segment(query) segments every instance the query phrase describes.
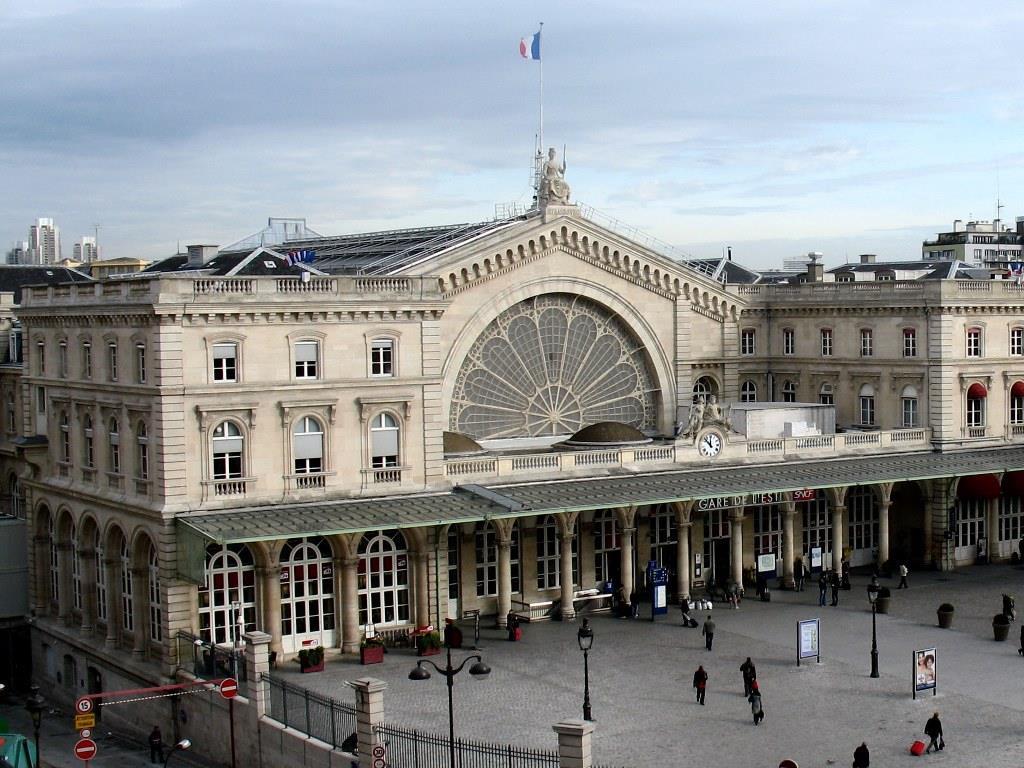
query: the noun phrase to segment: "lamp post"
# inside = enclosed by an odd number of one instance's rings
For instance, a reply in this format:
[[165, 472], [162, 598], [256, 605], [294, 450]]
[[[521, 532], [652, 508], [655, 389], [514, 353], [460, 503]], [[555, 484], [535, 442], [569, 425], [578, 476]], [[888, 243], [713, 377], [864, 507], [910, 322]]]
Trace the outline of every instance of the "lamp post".
[[879, 678], [876, 624], [877, 602], [879, 587], [876, 577], [872, 577], [871, 581], [867, 588], [868, 596], [872, 611], [872, 636], [871, 659], [871, 670], [870, 677], [875, 678]]
[[589, 624], [589, 620], [585, 617], [582, 624], [577, 633], [577, 639], [580, 650], [583, 652], [584, 660], [584, 684], [583, 717], [584, 721], [593, 721], [592, 717], [589, 686], [589, 670], [588, 655], [593, 643], [594, 637], [593, 632]]
[[488, 665], [484, 664], [479, 654], [473, 654], [465, 658], [458, 667], [452, 668], [451, 647], [446, 647], [446, 665], [443, 669], [433, 662], [428, 660], [420, 660], [409, 674], [408, 679], [416, 681], [429, 679], [432, 675], [423, 665], [427, 663], [446, 678], [448, 698], [448, 710], [450, 757], [450, 768], [457, 768], [454, 734], [453, 691], [453, 679], [466, 665], [471, 659], [476, 661], [468, 670], [470, 674], [478, 678], [486, 677], [491, 671]]
[[181, 750], [181, 751], [188, 750], [191, 746], [191, 741], [188, 739], [182, 739], [174, 745], [168, 753], [163, 764], [165, 768], [166, 768], [171, 757], [176, 751]]
[[40, 695], [38, 686], [32, 685], [30, 688], [30, 695], [25, 704], [25, 708], [29, 713], [33, 725], [34, 735], [34, 740], [36, 748], [36, 762], [37, 766], [41, 765], [40, 744], [40, 730], [42, 715], [46, 705], [45, 701]]

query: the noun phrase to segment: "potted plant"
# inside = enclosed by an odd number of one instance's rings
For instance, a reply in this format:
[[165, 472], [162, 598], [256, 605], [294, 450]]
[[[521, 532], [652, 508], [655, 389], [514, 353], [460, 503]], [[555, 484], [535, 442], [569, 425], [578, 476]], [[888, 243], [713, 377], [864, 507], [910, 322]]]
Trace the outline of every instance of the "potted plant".
[[994, 639], [997, 641], [1005, 641], [1008, 636], [1010, 621], [1009, 617], [1003, 613], [999, 613], [994, 616], [992, 621], [992, 625], [994, 633]]
[[381, 663], [386, 651], [383, 640], [379, 635], [372, 638], [365, 638], [361, 641], [360, 648], [360, 661], [362, 665], [370, 664]]
[[322, 646], [316, 646], [315, 648], [301, 649], [299, 653], [299, 661], [302, 674], [323, 671], [324, 667], [324, 650]]
[[954, 605], [947, 603], [943, 603], [938, 608], [937, 612], [938, 620], [938, 624], [940, 628], [951, 628], [954, 614]]
[[419, 633], [416, 638], [417, 656], [424, 656], [434, 655], [440, 653], [442, 645], [441, 636], [439, 632], [435, 630]]
[[888, 614], [890, 609], [891, 599], [891, 592], [889, 588], [885, 587], [880, 587], [877, 594], [876, 601], [876, 609], [878, 614]]

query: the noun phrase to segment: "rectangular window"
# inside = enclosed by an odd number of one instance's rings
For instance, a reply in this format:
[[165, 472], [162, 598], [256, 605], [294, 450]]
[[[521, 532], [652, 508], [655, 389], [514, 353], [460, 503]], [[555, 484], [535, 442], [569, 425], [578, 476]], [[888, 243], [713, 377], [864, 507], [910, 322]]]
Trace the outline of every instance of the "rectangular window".
[[380, 377], [389, 377], [394, 375], [393, 357], [394, 347], [394, 341], [387, 339], [377, 339], [372, 342], [371, 347], [371, 376]]
[[61, 341], [59, 345], [59, 375], [61, 378], [66, 380], [68, 376], [67, 365], [67, 341]]
[[859, 408], [860, 424], [866, 426], [874, 425], [875, 421], [875, 400], [874, 396], [859, 396]]
[[756, 348], [756, 338], [754, 329], [743, 329], [741, 332], [741, 355], [754, 355]]
[[912, 428], [918, 426], [918, 402], [917, 398], [909, 397], [901, 398], [901, 407], [902, 415], [901, 426], [904, 428]]
[[36, 343], [36, 374], [39, 376], [45, 376], [45, 344], [42, 340]]
[[145, 384], [147, 375], [146, 364], [146, 349], [144, 344], [136, 344], [136, 373], [137, 383], [141, 384]]
[[45, 414], [46, 412], [45, 387], [39, 387], [36, 388], [37, 411], [38, 414]]
[[109, 381], [118, 381], [118, 348], [116, 342], [108, 342], [108, 365]]
[[137, 472], [138, 479], [145, 480], [149, 479], [149, 462], [148, 439], [139, 437], [137, 446], [138, 450], [137, 463], [138, 461]]
[[1011, 329], [1010, 336], [1010, 354], [1014, 356], [1024, 356], [1024, 327], [1016, 327]]
[[91, 342], [84, 342], [82, 346], [81, 375], [83, 379], [92, 379], [92, 347]]
[[984, 409], [985, 399], [980, 397], [967, 397], [967, 427], [981, 427], [985, 426], [985, 414]]
[[213, 381], [218, 382], [237, 382], [237, 343], [219, 343], [213, 345]]
[[832, 329], [821, 329], [820, 333], [821, 347], [821, 356], [832, 356], [833, 352], [833, 333]]
[[957, 521], [956, 530], [956, 547], [962, 547], [973, 546], [977, 544], [978, 538], [986, 537], [986, 523], [987, 499], [957, 499], [955, 511]]
[[1018, 542], [1024, 530], [1024, 514], [1022, 510], [1021, 497], [1001, 495], [999, 502], [999, 541]]
[[795, 334], [794, 329], [788, 328], [783, 329], [783, 355], [795, 355]]
[[982, 357], [982, 344], [981, 329], [973, 328], [967, 330], [966, 341], [966, 357]]
[[304, 341], [298, 342], [294, 345], [295, 366], [295, 377], [298, 379], [314, 379], [318, 378], [318, 358], [319, 344], [315, 341]]
[[917, 357], [917, 342], [916, 329], [903, 329], [903, 357]]
[[860, 353], [862, 357], [868, 357], [873, 356], [873, 331], [870, 329], [860, 329]]

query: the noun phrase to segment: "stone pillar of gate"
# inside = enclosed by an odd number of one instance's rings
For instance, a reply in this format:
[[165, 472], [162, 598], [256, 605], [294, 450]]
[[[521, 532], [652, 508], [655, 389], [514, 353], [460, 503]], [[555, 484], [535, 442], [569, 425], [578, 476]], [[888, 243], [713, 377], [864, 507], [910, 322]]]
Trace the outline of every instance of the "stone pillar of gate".
[[731, 561], [731, 578], [737, 585], [743, 586], [743, 547], [742, 524], [744, 516], [743, 507], [735, 509], [729, 511], [730, 529]]
[[690, 599], [691, 587], [691, 571], [690, 534], [692, 526], [690, 517], [694, 504], [693, 500], [673, 503], [676, 518], [678, 542], [676, 567], [677, 579], [677, 592], [680, 602]]
[[498, 590], [496, 610], [496, 622], [499, 627], [507, 627], [507, 615], [511, 609], [512, 581], [511, 566], [511, 547], [514, 519], [491, 520], [496, 533], [498, 554]]
[[566, 720], [558, 723], [552, 727], [558, 737], [558, 750], [559, 768], [591, 768], [593, 763], [592, 758], [591, 740], [594, 727], [591, 723], [580, 720]]
[[575, 620], [575, 613], [573, 599], [575, 590], [573, 580], [572, 557], [572, 545], [575, 534], [575, 525], [579, 512], [570, 513], [561, 513], [555, 516], [559, 534], [560, 558], [559, 557], [561, 598], [560, 605], [560, 615], [563, 620]]
[[795, 552], [794, 541], [794, 521], [796, 514], [796, 504], [790, 499], [782, 502], [783, 542], [783, 586], [786, 590], [795, 588], [794, 569]]
[[148, 642], [149, 606], [149, 571], [147, 566], [136, 566], [131, 568], [132, 580], [133, 639], [132, 656], [138, 659], [145, 657]]
[[358, 611], [358, 588], [357, 575], [358, 557], [343, 557], [341, 561], [341, 576], [342, 592], [341, 611], [342, 649], [344, 653], [358, 653], [362, 635], [359, 630]]
[[281, 628], [281, 566], [277, 564], [271, 566], [257, 567], [257, 574], [261, 581], [262, 605], [262, 623], [264, 628], [270, 636], [269, 645], [270, 650], [282, 655], [283, 651]]
[[81, 583], [82, 595], [82, 613], [80, 631], [81, 635], [91, 635], [94, 630], [97, 615], [96, 560], [96, 550], [91, 548], [80, 550]]
[[621, 582], [627, 597], [631, 597], [635, 587], [634, 558], [634, 541], [636, 529], [635, 525], [637, 506], [616, 509], [616, 513], [621, 532], [620, 543], [620, 566]]
[[269, 648], [271, 641], [271, 636], [263, 632], [257, 631], [245, 632], [242, 637], [245, 644], [246, 681], [246, 694], [257, 718], [261, 717], [267, 714], [270, 702], [269, 695], [269, 683], [267, 677], [270, 671], [269, 656]]
[[378, 743], [377, 728], [383, 721], [384, 713], [384, 692], [388, 685], [382, 680], [366, 677], [347, 683], [355, 690], [358, 752], [360, 756], [366, 756], [365, 764], [361, 759], [360, 764], [368, 766], [373, 764], [371, 757], [373, 748]]

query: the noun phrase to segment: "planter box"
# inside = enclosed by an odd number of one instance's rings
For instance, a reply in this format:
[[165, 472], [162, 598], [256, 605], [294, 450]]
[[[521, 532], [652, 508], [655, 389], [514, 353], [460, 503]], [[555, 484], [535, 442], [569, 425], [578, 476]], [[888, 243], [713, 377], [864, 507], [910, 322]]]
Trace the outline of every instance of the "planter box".
[[951, 628], [953, 620], [954, 612], [950, 611], [948, 612], [937, 612], [939, 627], [946, 629]]
[[891, 597], [878, 597], [876, 601], [877, 614], [889, 614], [891, 601]]
[[1007, 641], [1010, 626], [1009, 624], [993, 624], [994, 640], [997, 641]]
[[383, 662], [385, 648], [381, 646], [368, 646], [360, 648], [360, 661], [362, 665], [381, 663]]
[[301, 667], [301, 673], [307, 673], [322, 672], [324, 668], [324, 662], [322, 659], [318, 664], [305, 666]]
[[426, 656], [437, 655], [441, 653], [441, 647], [424, 647], [417, 649], [417, 656]]

